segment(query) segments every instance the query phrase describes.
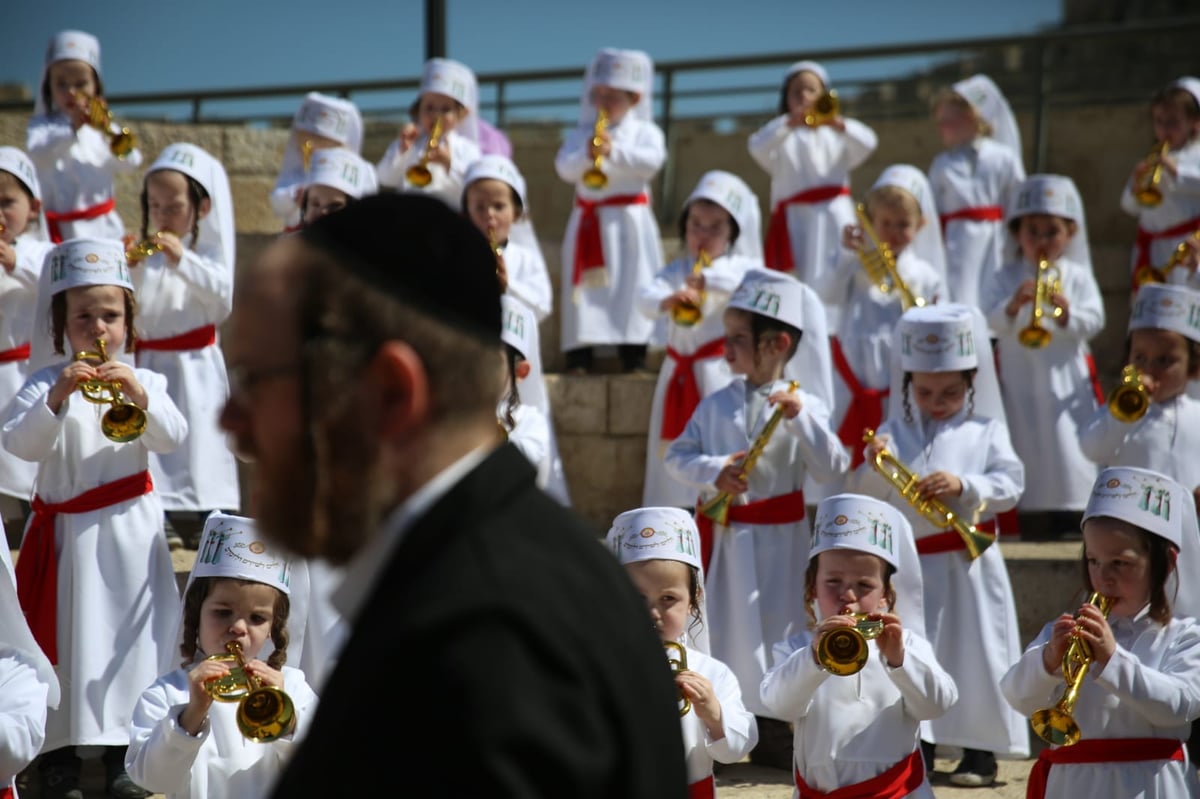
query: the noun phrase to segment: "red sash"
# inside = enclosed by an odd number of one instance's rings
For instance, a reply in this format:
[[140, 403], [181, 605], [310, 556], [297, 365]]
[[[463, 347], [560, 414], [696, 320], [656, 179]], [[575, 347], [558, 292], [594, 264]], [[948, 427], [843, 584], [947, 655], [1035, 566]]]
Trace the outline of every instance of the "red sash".
[[[728, 512], [728, 522], [756, 525], [768, 525], [783, 524], [801, 521], [805, 518], [805, 507], [803, 490], [798, 490], [787, 494], [767, 498], [740, 505], [731, 505]], [[702, 563], [707, 572], [714, 544], [714, 521], [698, 512], [699, 507], [702, 503], [698, 502], [695, 520], [700, 534]]]
[[11, 787], [4, 787], [0, 789], [0, 799], [14, 799], [15, 795]]
[[703, 345], [690, 355], [681, 354], [673, 348], [668, 346], [665, 353], [676, 363], [666, 390], [660, 436], [664, 440], [673, 440], [681, 434], [700, 400], [699, 388], [693, 368], [697, 360], [719, 357], [724, 354], [724, 338], [717, 338]]
[[797, 193], [779, 202], [775, 205], [770, 218], [764, 245], [764, 261], [769, 268], [781, 271], [791, 271], [795, 269], [795, 265], [787, 223], [786, 214], [787, 207], [794, 204], [809, 204], [828, 201], [837, 197], [850, 194], [849, 187], [844, 185], [827, 185], [810, 188]]
[[149, 471], [143, 471], [99, 486], [61, 503], [47, 503], [35, 494], [32, 503], [32, 517], [23, 539], [15, 570], [18, 599], [33, 635], [52, 664], [57, 664], [56, 632], [57, 622], [57, 555], [55, 547], [55, 517], [59, 514], [74, 514], [91, 512], [150, 493], [153, 487]]
[[1174, 739], [1139, 738], [1118, 739], [1084, 739], [1074, 745], [1042, 750], [1028, 776], [1026, 799], [1044, 799], [1050, 770], [1055, 764], [1071, 764], [1129, 762], [1156, 760], [1180, 761], [1184, 760], [1183, 746], [1181, 741]]
[[1002, 221], [1004, 216], [1004, 210], [1002, 206], [978, 206], [976, 207], [966, 207], [950, 213], [940, 215], [939, 217], [943, 233], [949, 222], [962, 220], [977, 221]]
[[136, 351], [181, 351], [198, 350], [216, 343], [216, 326], [209, 324], [174, 336], [157, 339], [139, 339], [136, 343]]
[[109, 199], [99, 204], [75, 211], [61, 212], [46, 210], [44, 212], [51, 241], [55, 244], [61, 243], [63, 239], [59, 223], [93, 219], [99, 218], [115, 210], [115, 199], [111, 197]]
[[[31, 352], [31, 346], [30, 342], [27, 342], [11, 349], [0, 351], [0, 363], [6, 363], [26, 361], [30, 358]], [[4, 796], [0, 793], [0, 799]]]
[[1151, 232], [1140, 226], [1137, 231], [1134, 246], [1136, 254], [1134, 268], [1145, 265], [1151, 265], [1150, 250], [1152, 243], [1156, 240], [1190, 234], [1200, 228], [1200, 217], [1194, 217], [1169, 228], [1159, 231]]
[[597, 209], [603, 207], [630, 205], [645, 205], [649, 203], [649, 198], [646, 192], [634, 195], [619, 195], [596, 201], [586, 200], [576, 196], [575, 204], [581, 211], [576, 237], [572, 281], [572, 285], [576, 287], [581, 285], [585, 271], [603, 268], [605, 263], [601, 239]]
[[1091, 386], [1099, 407], [1106, 405], [1106, 398], [1098, 376], [1098, 372], [1094, 357], [1090, 352], [1086, 354], [1085, 359], [1089, 375]]
[[909, 756], [901, 760], [876, 777], [857, 783], [841, 787], [829, 792], [823, 792], [813, 789], [804, 782], [798, 769], [794, 769], [794, 778], [800, 799], [902, 799], [920, 787], [925, 777], [924, 761], [920, 751], [915, 751]]
[[[715, 779], [710, 775], [708, 778], [692, 783], [688, 786], [688, 799], [715, 799]], [[1, 794], [0, 799], [4, 799]]]
[[[965, 551], [966, 543], [956, 530], [946, 530], [916, 539], [916, 548], [919, 555], [928, 555], [956, 551]], [[978, 531], [995, 534], [996, 528], [996, 523], [994, 519], [976, 526]]]
[[883, 418], [883, 403], [890, 394], [890, 389], [867, 389], [862, 386], [846, 359], [837, 337], [830, 337], [830, 344], [834, 366], [851, 393], [851, 398], [842, 423], [838, 430], [838, 437], [851, 453], [851, 470], [864, 462], [862, 437], [864, 428], [878, 429]]

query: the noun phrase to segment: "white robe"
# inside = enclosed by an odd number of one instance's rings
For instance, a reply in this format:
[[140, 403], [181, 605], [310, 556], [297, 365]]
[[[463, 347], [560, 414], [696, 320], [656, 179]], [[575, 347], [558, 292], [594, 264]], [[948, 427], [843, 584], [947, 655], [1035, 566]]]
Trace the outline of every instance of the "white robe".
[[[342, 583], [344, 575], [341, 569], [321, 560], [313, 559], [307, 562], [308, 580], [308, 600], [305, 618], [305, 632], [298, 666], [312, 687], [319, 692], [326, 679], [336, 665], [337, 659], [349, 633], [349, 627], [341, 613], [332, 605], [331, 594], [335, 587]], [[289, 619], [295, 619], [293, 604], [293, 614]], [[293, 586], [293, 598], [296, 590]]]
[[417, 187], [407, 183], [406, 174], [409, 167], [417, 165], [426, 151], [429, 138], [420, 138], [405, 152], [401, 153], [399, 138], [393, 140], [376, 167], [380, 186], [404, 192], [414, 192], [428, 194], [442, 201], [456, 212], [462, 212], [465, 175], [471, 164], [480, 157], [481, 153], [476, 143], [453, 130], [443, 135], [443, 142], [448, 143], [450, 155], [450, 170], [438, 163], [426, 163], [433, 179], [426, 187]]
[[741, 761], [757, 743], [758, 733], [755, 718], [743, 705], [741, 691], [736, 677], [726, 665], [711, 656], [692, 649], [687, 649], [687, 669], [705, 677], [712, 685], [716, 700], [720, 703], [725, 737], [716, 741], [711, 740], [704, 725], [693, 709], [680, 718], [689, 785], [712, 777], [714, 762], [729, 764]]
[[[18, 237], [15, 244], [16, 263], [11, 274], [0, 267], [0, 350], [9, 350], [31, 341], [38, 294], [39, 278], [45, 256], [53, 246], [28, 234]], [[3, 457], [0, 461], [0, 493], [28, 501], [31, 496], [36, 468], [35, 464], [17, 458]], [[29, 361], [0, 363], [0, 409], [17, 394], [29, 375]]]
[[503, 249], [503, 256], [508, 280], [507, 293], [520, 300], [533, 311], [538, 322], [545, 320], [553, 310], [553, 291], [546, 265], [540, 254], [510, 239]]
[[[141, 691], [157, 677], [163, 658], [173, 647], [179, 608], [178, 586], [163, 532], [163, 511], [157, 495], [153, 492], [92, 512], [57, 515], [55, 522], [58, 581], [57, 673], [62, 689], [61, 705], [48, 713], [45, 751], [72, 745], [123, 745], [128, 742], [130, 713]], [[135, 375], [149, 396], [146, 432], [135, 441], [118, 445], [101, 435], [99, 418], [102, 408], [73, 393], [55, 417], [44, 402], [47, 394], [66, 364], [60, 363], [35, 372], [5, 412], [2, 444], [15, 456], [38, 462], [37, 494], [49, 503], [66, 501], [96, 487], [147, 470], [150, 451], [170, 451], [186, 437], [188, 425], [167, 394], [166, 380], [160, 375], [138, 368]]]
[[[1177, 176], [1172, 176], [1164, 168], [1160, 187], [1163, 197], [1161, 204], [1153, 208], [1140, 205], [1133, 197], [1132, 183], [1127, 181], [1120, 200], [1121, 208], [1127, 213], [1137, 218], [1138, 226], [1150, 232], [1166, 230], [1200, 217], [1200, 139], [1193, 138], [1182, 149], [1169, 153], [1177, 162]], [[1150, 245], [1150, 263], [1159, 268], [1164, 267], [1179, 243], [1189, 236], [1190, 232], [1153, 240]], [[1194, 271], [1175, 269], [1168, 276], [1168, 282], [1186, 284], [1195, 289], [1200, 289], [1200, 276]], [[1131, 265], [1136, 266], [1137, 251], [1135, 246], [1131, 259]], [[1200, 222], [1192, 226], [1193, 230], [1200, 228]]]
[[317, 697], [299, 669], [283, 666], [284, 689], [294, 704], [297, 726], [293, 734], [269, 743], [250, 741], [243, 737], [236, 725], [237, 704], [214, 702], [210, 709], [206, 728], [194, 737], [179, 726], [178, 719], [190, 700], [187, 672], [181, 668], [162, 676], [141, 694], [133, 711], [126, 765], [131, 778], [140, 786], [173, 799], [198, 799], [217, 796], [244, 799], [270, 796], [273, 784], [306, 731], [317, 704]]
[[[26, 655], [10, 647], [6, 641], [0, 641], [0, 788], [15, 788], [15, 777], [38, 756], [44, 739], [47, 708], [48, 685], [40, 679], [36, 668]], [[1, 563], [0, 568], [7, 568]]]
[[[62, 213], [79, 210], [103, 203], [114, 196], [114, 174], [134, 172], [142, 163], [142, 153], [136, 148], [122, 159], [113, 155], [106, 135], [87, 125], [74, 130], [66, 116], [60, 113], [33, 116], [28, 123], [26, 149], [36, 168], [45, 210]], [[115, 209], [99, 218], [60, 223], [63, 240], [78, 237], [121, 239], [124, 233], [122, 220]]]
[[[863, 163], [877, 147], [878, 139], [873, 130], [857, 120], [845, 119], [845, 133], [840, 133], [830, 126], [813, 127], [788, 127], [788, 117], [782, 114], [769, 122], [748, 138], [749, 155], [770, 175], [770, 207], [772, 212], [778, 203], [800, 192], [823, 186], [849, 186], [851, 171]], [[856, 223], [854, 203], [849, 196], [839, 196], [830, 201], [791, 204], [785, 212], [796, 270], [795, 276], [808, 285], [816, 285], [828, 270], [834, 269], [840, 255], [843, 226]]]
[[[139, 366], [162, 374], [167, 379], [169, 394], [188, 423], [188, 437], [175, 451], [151, 455], [151, 467], [157, 493], [165, 510], [206, 511], [216, 509], [236, 511], [241, 507], [237, 464], [217, 421], [228, 395], [228, 381], [223, 353], [219, 342], [195, 351], [141, 351], [137, 358]], [[233, 265], [224, 263], [219, 241], [201, 242], [197, 249], [185, 249], [178, 266], [170, 266], [165, 255], [158, 252], [131, 270], [138, 300], [138, 330], [144, 339], [168, 338], [210, 324], [220, 327], [231, 311], [233, 295]]]
[[[978, 138], [972, 142], [939, 153], [930, 165], [929, 178], [939, 215], [947, 215], [969, 208], [1007, 205], [1010, 195], [1026, 177], [1020, 154], [990, 138]], [[1007, 233], [1003, 219], [994, 221], [960, 219], [948, 222], [943, 228], [947, 264], [951, 266], [948, 276], [949, 293], [945, 300], [983, 308], [980, 303], [981, 292], [987, 276], [999, 270], [1004, 261], [1004, 249]], [[928, 220], [931, 225], [940, 220]]]
[[[704, 269], [705, 289], [700, 321], [689, 328], [669, 321], [667, 327], [667, 346], [683, 355], [691, 355], [711, 341], [724, 338], [723, 311], [748, 268], [761, 266], [761, 260], [737, 256], [721, 256]], [[665, 400], [676, 368], [676, 361], [668, 355], [661, 366], [653, 396], [649, 423], [642, 506], [663, 506], [692, 507], [697, 493], [691, 488], [673, 479], [663, 466], [663, 457], [671, 439], [663, 439], [661, 434]], [[694, 260], [684, 254], [660, 270], [652, 282], [642, 286], [637, 297], [638, 308], [648, 319], [671, 318], [658, 307], [664, 299], [684, 287], [686, 278], [692, 270]], [[696, 361], [691, 367], [702, 398], [729, 384], [733, 376], [724, 358], [720, 355]]]
[[[1083, 740], [1102, 738], [1171, 738], [1186, 742], [1190, 733], [1190, 721], [1200, 716], [1200, 628], [1193, 619], [1173, 619], [1164, 628], [1146, 614], [1148, 607], [1132, 619], [1109, 617], [1118, 650], [1103, 668], [1094, 663], [1085, 678], [1071, 715], [1081, 729]], [[1200, 783], [1184, 749], [1185, 760], [1068, 764], [1054, 765], [1049, 772], [1046, 796], [1097, 799], [1126, 799], [1137, 797], [1170, 799], [1200, 796]], [[1064, 681], [1060, 671], [1051, 675], [1044, 669], [1042, 650], [1049, 640], [1053, 623], [1049, 622], [1001, 682], [1006, 699], [1024, 716], [1030, 716], [1039, 709], [1054, 706], [1061, 697]]]
[[[573, 267], [581, 208], [574, 207], [569, 217], [562, 244], [562, 280], [560, 305], [562, 322], [561, 349], [565, 351], [593, 345], [649, 343], [655, 324], [635, 309], [639, 288], [653, 280], [662, 265], [660, 233], [651, 204], [601, 207], [596, 209], [606, 272], [604, 285], [582, 283], [577, 290], [573, 283]], [[662, 167], [667, 155], [663, 133], [655, 124], [628, 116], [607, 128], [613, 144], [610, 155], [601, 161], [609, 182], [603, 190], [593, 190], [581, 183], [582, 174], [594, 164], [587, 151], [593, 136], [593, 125], [581, 126], [569, 131], [555, 158], [555, 167], [560, 179], [574, 185], [577, 198], [594, 202], [617, 196], [650, 193], [649, 182]]]
[[1089, 421], [1098, 404], [1092, 381], [1094, 373], [1088, 341], [1100, 332], [1105, 323], [1104, 304], [1090, 264], [1080, 264], [1064, 259], [1058, 260], [1064, 295], [1069, 304], [1069, 322], [1064, 329], [1047, 313], [1042, 322], [1053, 338], [1041, 349], [1026, 348], [1018, 340], [1018, 332], [1030, 323], [1033, 303], [1023, 306], [1015, 317], [1007, 317], [1005, 307], [1023, 280], [1036, 278], [1036, 267], [1021, 260], [1007, 263], [985, 287], [983, 302], [989, 325], [997, 337], [996, 354], [1006, 414], [1014, 422], [1010, 429], [1013, 445], [1026, 467], [1026, 489], [1019, 506], [1022, 511], [1082, 510], [1086, 505], [1098, 470], [1083, 453], [1079, 444], [1079, 430]]
[[[1028, 756], [1027, 722], [1004, 701], [999, 689], [999, 679], [1020, 656], [1021, 650], [1014, 595], [998, 541], [971, 562], [963, 550], [920, 555], [924, 591], [925, 631], [941, 665], [954, 677], [962, 692], [959, 702], [943, 716], [924, 725], [922, 738], [936, 743], [983, 750], [1002, 755]], [[920, 425], [893, 418], [883, 424], [879, 433], [893, 436], [888, 450], [919, 476], [942, 470], [958, 476], [963, 484], [962, 496], [943, 501], [962, 518], [972, 520], [981, 504], [985, 509], [979, 523], [1015, 506], [1025, 484], [1022, 466], [1009, 441], [1008, 432], [1000, 421], [972, 415], [965, 409], [939, 424], [927, 419]], [[888, 501], [909, 519], [916, 541], [942, 531], [916, 512], [868, 462], [854, 472], [849, 490]]]
[[[758, 697], [757, 688], [767, 668], [770, 646], [805, 626], [803, 584], [810, 545], [810, 527], [807, 517], [796, 522], [773, 525], [714, 525], [714, 544], [705, 584], [711, 654], [729, 666], [742, 686], [744, 705], [756, 715], [771, 715]], [[669, 447], [664, 460], [668, 473], [697, 491], [705, 502], [716, 495], [715, 481], [730, 455], [740, 451], [748, 451], [775, 409], [765, 403], [753, 419], [747, 417], [748, 383], [738, 379], [702, 400], [683, 432]], [[747, 503], [800, 491], [808, 474], [820, 481], [829, 481], [844, 472], [850, 460], [828, 423], [828, 409], [814, 396], [800, 389], [801, 411], [794, 419], [782, 421], [748, 476]], [[788, 388], [783, 380], [759, 388], [760, 397]]]
[[[547, 419], [536, 406], [519, 404], [512, 411], [514, 426], [508, 430], [508, 439], [530, 462], [537, 469], [537, 485], [545, 491], [548, 487], [551, 474], [551, 451], [550, 444], [551, 432]], [[497, 409], [498, 417], [504, 425], [503, 416], [507, 409], [503, 400]]]
[[[903, 665], [893, 668], [886, 663], [874, 640], [866, 642], [871, 652], [864, 670], [846, 677], [832, 675], [815, 662], [812, 651], [812, 632], [804, 631], [774, 645], [775, 666], [761, 679], [761, 698], [773, 715], [794, 723], [794, 764], [809, 787], [824, 792], [872, 779], [916, 751], [920, 722], [939, 717], [953, 706], [959, 695], [955, 681], [939, 664], [928, 642], [911, 630], [903, 630], [904, 654]], [[907, 796], [923, 799], [934, 799], [927, 777], [920, 787]]]

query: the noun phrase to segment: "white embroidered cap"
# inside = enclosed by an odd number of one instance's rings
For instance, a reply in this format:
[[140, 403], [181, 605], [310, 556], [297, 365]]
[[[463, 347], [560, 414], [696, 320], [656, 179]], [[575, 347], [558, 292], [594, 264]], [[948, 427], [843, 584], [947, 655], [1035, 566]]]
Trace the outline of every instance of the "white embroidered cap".
[[68, 289], [85, 286], [112, 285], [133, 290], [133, 285], [126, 261], [124, 245], [120, 240], [77, 238], [61, 242], [48, 254], [46, 264], [50, 271], [50, 292], [52, 296]]
[[1108, 467], [1098, 475], [1082, 518], [1081, 526], [1093, 517], [1108, 517], [1121, 520], [1167, 540], [1177, 548], [1182, 546], [1182, 531], [1183, 503], [1193, 503], [1192, 493], [1174, 480], [1157, 472], [1133, 467]]
[[495, 179], [507, 184], [516, 192], [523, 207], [527, 207], [526, 190], [526, 184], [525, 180], [513, 161], [505, 156], [497, 154], [489, 154], [481, 157], [472, 163], [468, 168], [464, 178], [464, 187], [470, 186], [473, 182], [484, 179]]
[[27, 155], [19, 148], [10, 146], [2, 146], [0, 150], [0, 171], [8, 172], [21, 181], [30, 192], [34, 198], [40, 200], [40, 186], [33, 163]]
[[950, 372], [976, 368], [979, 363], [974, 331], [974, 317], [970, 308], [959, 304], [947, 304], [911, 308], [902, 315], [897, 329], [901, 370], [908, 372]]
[[328, 186], [343, 192], [356, 200], [378, 192], [378, 184], [374, 166], [353, 151], [346, 148], [328, 148], [318, 150], [313, 154], [305, 186], [319, 185]]
[[828, 74], [824, 67], [817, 62], [809, 60], [804, 60], [794, 63], [790, 66], [785, 76], [785, 81], [790, 80], [793, 75], [807, 71], [817, 76], [820, 80], [827, 91], [830, 87], [830, 83]]
[[605, 540], [622, 564], [654, 559], [675, 560], [702, 570], [699, 534], [691, 513], [675, 507], [646, 507], [623, 512], [615, 518]]
[[536, 346], [537, 320], [531, 309], [525, 303], [505, 293], [501, 298], [502, 324], [501, 337], [502, 341], [517, 350], [526, 360], [530, 360], [530, 354]]
[[192, 573], [194, 578], [209, 577], [241, 579], [262, 583], [276, 588], [285, 594], [291, 593], [291, 564], [287, 557], [271, 549], [259, 533], [253, 519], [214, 512], [207, 517]]
[[1182, 76], [1171, 83], [1171, 86], [1183, 89], [1193, 96], [1198, 105], [1200, 105], [1200, 78], [1192, 76]]
[[1083, 206], [1078, 190], [1072, 179], [1066, 176], [1050, 174], [1037, 174], [1028, 177], [1018, 188], [1008, 210], [1008, 220], [1032, 214], [1046, 214], [1066, 218], [1081, 224], [1083, 220]]
[[908, 529], [899, 511], [889, 504], [873, 498], [855, 494], [840, 494], [823, 499], [818, 505], [811, 535], [810, 561], [822, 552], [838, 549], [850, 549], [878, 556], [899, 570], [902, 538]]
[[432, 92], [449, 96], [474, 113], [477, 105], [477, 85], [475, 73], [466, 65], [452, 59], [440, 58], [432, 58], [424, 63], [419, 89], [421, 93]]
[[651, 58], [645, 53], [638, 50], [624, 50], [612, 48], [602, 48], [595, 56], [591, 68], [592, 84], [605, 86], [644, 95], [651, 89], [653, 80], [653, 68]]
[[730, 251], [735, 254], [761, 258], [761, 216], [757, 197], [747, 184], [735, 174], [722, 170], [712, 170], [703, 174], [692, 192], [684, 203], [685, 207], [697, 199], [708, 200], [718, 205], [731, 215], [738, 225], [739, 234]]
[[789, 274], [772, 270], [753, 268], [746, 271], [741, 282], [731, 297], [728, 307], [740, 309], [781, 321], [804, 331], [806, 321], [804, 311], [805, 300], [804, 285]]
[[293, 117], [292, 129], [312, 133], [331, 139], [352, 150], [361, 150], [363, 125], [360, 111], [352, 101], [315, 92], [309, 92]]
[[1200, 292], [1183, 285], [1150, 283], [1141, 287], [1135, 297], [1128, 328], [1131, 332], [1138, 329], [1159, 328], [1179, 333], [1189, 340], [1200, 342]]
[[100, 47], [99, 40], [93, 35], [79, 30], [65, 30], [56, 34], [50, 39], [45, 56], [44, 64], [48, 66], [59, 61], [70, 60], [79, 60], [85, 62], [95, 70], [98, 76], [101, 72], [100, 61]]

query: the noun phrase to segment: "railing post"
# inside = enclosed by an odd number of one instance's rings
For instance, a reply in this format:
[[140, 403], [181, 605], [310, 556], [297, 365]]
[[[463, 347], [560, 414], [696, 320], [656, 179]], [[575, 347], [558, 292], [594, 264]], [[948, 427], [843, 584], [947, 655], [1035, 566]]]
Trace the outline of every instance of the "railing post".
[[496, 87], [496, 126], [503, 130], [506, 124], [505, 92], [506, 82], [502, 80], [498, 80]]
[[202, 99], [197, 95], [192, 97], [191, 102], [191, 120], [193, 124], [198, 124], [200, 121], [201, 107]]
[[673, 103], [673, 81], [674, 69], [663, 69], [662, 95], [662, 129], [668, 156], [660, 173], [658, 197], [660, 206], [659, 211], [659, 221], [664, 221], [670, 218], [674, 192], [672, 190], [675, 170], [674, 165], [675, 159], [672, 155], [673, 149], [671, 142]]
[[446, 15], [445, 0], [425, 0], [425, 54], [426, 60], [437, 57], [446, 57]]
[[1032, 41], [1034, 70], [1033, 103], [1033, 131], [1034, 137], [1032, 173], [1039, 173], [1046, 170], [1047, 128], [1046, 98], [1047, 92], [1046, 47], [1044, 41], [1040, 38]]

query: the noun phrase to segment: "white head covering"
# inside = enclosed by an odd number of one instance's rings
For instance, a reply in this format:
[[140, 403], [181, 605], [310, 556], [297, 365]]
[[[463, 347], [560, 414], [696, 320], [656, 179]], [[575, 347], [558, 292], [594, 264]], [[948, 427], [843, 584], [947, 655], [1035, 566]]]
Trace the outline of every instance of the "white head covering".
[[301, 141], [305, 133], [316, 134], [333, 140], [356, 153], [361, 153], [363, 137], [363, 121], [360, 111], [354, 103], [348, 100], [310, 91], [293, 116], [290, 136], [285, 149], [277, 185], [300, 185], [306, 179], [301, 146]]
[[753, 268], [747, 270], [742, 281], [731, 297], [728, 307], [740, 309], [779, 320], [798, 328], [803, 332], [796, 353], [785, 368], [785, 378], [799, 380], [805, 391], [821, 399], [827, 409], [833, 408], [832, 364], [824, 306], [814, 291], [787, 273], [764, 269]]
[[810, 561], [822, 552], [835, 549], [852, 549], [881, 557], [896, 569], [892, 582], [897, 594], [898, 614], [902, 616], [904, 626], [924, 636], [923, 590], [920, 563], [910, 523], [903, 514], [892, 505], [870, 497], [854, 494], [839, 494], [821, 500], [817, 508], [812, 530]]
[[1076, 223], [1077, 229], [1063, 255], [1070, 260], [1091, 269], [1092, 265], [1086, 220], [1082, 199], [1075, 184], [1071, 178], [1062, 175], [1048, 174], [1036, 174], [1030, 176], [1018, 186], [1007, 208], [1007, 222], [1030, 214], [1046, 214], [1070, 219]]
[[785, 75], [785, 83], [789, 80], [796, 74], [807, 71], [812, 73], [820, 79], [826, 91], [831, 88], [828, 74], [824, 67], [817, 62], [809, 60], [803, 60], [794, 63], [790, 66]]
[[654, 81], [654, 65], [649, 55], [642, 51], [604, 48], [597, 52], [586, 70], [579, 114], [579, 125], [591, 125], [596, 117], [597, 109], [590, 98], [593, 86], [601, 85], [636, 93], [640, 96], [638, 101], [629, 112], [636, 118], [643, 121], [651, 121], [653, 117], [652, 97]]
[[527, 208], [526, 181], [512, 160], [502, 155], [494, 154], [488, 154], [480, 157], [469, 166], [464, 177], [464, 189], [479, 180], [492, 179], [500, 181], [511, 187], [517, 194], [523, 208]]
[[1167, 540], [1179, 549], [1183, 546], [1182, 523], [1184, 504], [1193, 504], [1192, 494], [1176, 481], [1162, 474], [1145, 469], [1129, 467], [1108, 467], [1098, 475], [1082, 518], [1081, 525], [1093, 517], [1109, 517], [1122, 520]]
[[[0, 171], [8, 172], [23, 183], [37, 201], [41, 200], [40, 186], [33, 163], [25, 153], [17, 147], [3, 146], [0, 150]], [[48, 241], [48, 230], [45, 219], [44, 208], [38, 214], [39, 223], [36, 230], [28, 230], [21, 235], [28, 235], [40, 241]]]
[[1019, 128], [1011, 108], [1003, 94], [991, 78], [983, 74], [977, 74], [953, 84], [953, 91], [967, 101], [979, 116], [988, 123], [992, 130], [991, 138], [1013, 150], [1019, 159], [1023, 160], [1022, 144]]
[[79, 60], [85, 62], [95, 70], [97, 77], [101, 75], [100, 58], [100, 45], [98, 39], [92, 34], [75, 30], [65, 30], [54, 35], [49, 41], [35, 99], [35, 115], [42, 115], [54, 110], [45, 107], [44, 97], [45, 87], [50, 67], [54, 63], [66, 60]]
[[1171, 86], [1183, 89], [1193, 96], [1198, 105], [1200, 105], [1200, 78], [1192, 76], [1183, 76], [1170, 83]]
[[1200, 292], [1185, 285], [1149, 283], [1141, 288], [1135, 297], [1128, 328], [1131, 332], [1139, 329], [1158, 328], [1175, 332], [1192, 341], [1200, 342]]
[[943, 285], [947, 285], [947, 271], [945, 250], [939, 218], [930, 183], [924, 172], [910, 164], [895, 164], [885, 168], [871, 188], [875, 189], [885, 186], [891, 186], [905, 190], [916, 200], [922, 213], [923, 223], [909, 247], [916, 256], [930, 264], [940, 277]]
[[209, 195], [211, 205], [210, 212], [198, 221], [198, 241], [208, 243], [219, 240], [225, 264], [232, 269], [236, 262], [236, 237], [232, 199], [228, 177], [221, 162], [200, 147], [189, 143], [174, 143], [166, 147], [147, 170], [146, 175], [161, 170], [171, 170], [179, 172], [197, 181]]
[[34, 638], [21, 609], [16, 591], [14, 569], [8, 547], [0, 547], [0, 653], [5, 649], [16, 650], [30, 662], [37, 672], [39, 680], [48, 686], [47, 705], [52, 708], [57, 708], [60, 702], [60, 686], [52, 665]]
[[374, 166], [353, 151], [346, 148], [329, 148], [319, 150], [313, 154], [305, 186], [320, 185], [328, 186], [343, 192], [356, 200], [378, 192], [378, 182]]
[[743, 256], [763, 260], [761, 213], [756, 195], [742, 179], [732, 173], [721, 170], [711, 170], [702, 175], [695, 188], [684, 203], [685, 209], [693, 200], [704, 199], [717, 204], [730, 214], [737, 223], [739, 230], [738, 238], [730, 249], [728, 254]]
[[[501, 296], [502, 316], [502, 324], [501, 337], [502, 341], [517, 350], [537, 371], [540, 378], [540, 359], [538, 351], [538, 323], [531, 309], [521, 301], [506, 294]], [[524, 403], [531, 404], [527, 398]], [[532, 370], [529, 376], [534, 376]]]
[[455, 126], [455, 132], [475, 143], [479, 143], [478, 112], [478, 91], [475, 73], [466, 65], [454, 60], [443, 58], [432, 58], [424, 63], [419, 90], [421, 94], [432, 92], [449, 96], [464, 106], [470, 112]]

